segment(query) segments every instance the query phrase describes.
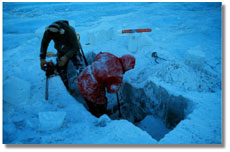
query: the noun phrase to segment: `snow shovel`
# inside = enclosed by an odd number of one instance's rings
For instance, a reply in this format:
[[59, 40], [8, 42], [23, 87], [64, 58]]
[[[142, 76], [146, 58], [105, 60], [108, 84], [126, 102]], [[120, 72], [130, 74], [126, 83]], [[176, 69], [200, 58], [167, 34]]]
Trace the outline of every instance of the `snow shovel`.
[[116, 94], [118, 105], [119, 114], [119, 118], [121, 118], [122, 117], [120, 109], [120, 103], [118, 93], [117, 91]]

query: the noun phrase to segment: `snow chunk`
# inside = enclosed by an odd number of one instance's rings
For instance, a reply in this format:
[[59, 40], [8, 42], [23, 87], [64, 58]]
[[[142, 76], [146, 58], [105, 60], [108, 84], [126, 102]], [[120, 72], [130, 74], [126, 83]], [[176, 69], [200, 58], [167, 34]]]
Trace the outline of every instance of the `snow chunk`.
[[143, 47], [147, 46], [151, 46], [153, 45], [153, 41], [152, 38], [147, 35], [148, 34], [143, 33], [139, 34], [141, 33], [134, 34], [136, 33], [132, 34], [130, 34], [128, 40], [128, 51], [134, 53], [138, 52], [137, 51], [137, 50], [141, 50]]
[[148, 37], [147, 33], [141, 33], [141, 35], [138, 43], [139, 49], [141, 49], [146, 46], [152, 46], [153, 44], [153, 40], [149, 35]]
[[120, 86], [115, 85], [111, 85], [111, 90], [118, 90], [118, 87]]
[[95, 122], [95, 126], [98, 127], [105, 127], [107, 124], [108, 123], [112, 120], [105, 114], [103, 115]]
[[205, 62], [205, 54], [202, 47], [200, 45], [195, 47], [194, 47], [188, 50], [186, 54], [185, 52], [185, 64], [189, 65], [195, 69], [200, 69], [204, 66]]
[[44, 33], [46, 28], [47, 27], [43, 26], [39, 28], [35, 31], [35, 34], [38, 39], [42, 39]]
[[61, 112], [50, 111], [46, 112], [40, 112], [39, 115], [40, 129], [43, 130], [51, 130], [59, 128], [62, 126], [64, 119], [66, 115], [66, 112]]
[[138, 37], [134, 35], [130, 35], [128, 41], [128, 51], [132, 52], [133, 53], [137, 52], [138, 48]]
[[114, 29], [113, 26], [107, 23], [108, 24], [104, 23], [100, 25], [92, 30], [88, 31], [88, 37], [89, 43], [93, 45], [99, 42], [97, 41], [100, 40], [101, 42], [108, 41], [113, 39], [115, 35], [114, 33]]
[[19, 105], [22, 106], [29, 103], [31, 85], [28, 81], [23, 80], [13, 76], [13, 77], [8, 78], [4, 83], [3, 88], [3, 100], [11, 104], [19, 106]]

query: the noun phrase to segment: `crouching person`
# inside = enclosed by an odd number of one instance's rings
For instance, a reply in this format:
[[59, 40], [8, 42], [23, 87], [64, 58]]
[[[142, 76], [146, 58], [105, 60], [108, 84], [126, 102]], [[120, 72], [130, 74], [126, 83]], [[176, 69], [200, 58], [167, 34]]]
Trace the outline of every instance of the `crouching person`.
[[100, 52], [95, 58], [93, 63], [85, 68], [81, 73], [77, 79], [76, 77], [76, 81], [78, 89], [83, 96], [86, 102], [90, 112], [97, 117], [99, 117], [104, 114], [106, 113], [107, 105], [106, 90], [106, 88], [108, 93], [113, 93], [117, 92], [120, 88], [122, 84], [122, 81], [124, 73], [129, 70], [134, 68], [135, 64], [135, 57], [131, 55], [125, 55], [119, 58], [110, 53], [102, 52], [104, 53]]
[[59, 74], [67, 89], [69, 90], [67, 75], [68, 71], [68, 65], [72, 62], [74, 66], [74, 68], [81, 72], [85, 66], [82, 55], [80, 52], [80, 49], [75, 31], [73, 27], [69, 25], [69, 22], [64, 20], [60, 20], [53, 23], [47, 27], [44, 33], [42, 40], [40, 52], [40, 61], [41, 69], [45, 71], [46, 59], [45, 61], [47, 54], [47, 50], [50, 42], [53, 40], [55, 44], [55, 48], [57, 51], [57, 71]]

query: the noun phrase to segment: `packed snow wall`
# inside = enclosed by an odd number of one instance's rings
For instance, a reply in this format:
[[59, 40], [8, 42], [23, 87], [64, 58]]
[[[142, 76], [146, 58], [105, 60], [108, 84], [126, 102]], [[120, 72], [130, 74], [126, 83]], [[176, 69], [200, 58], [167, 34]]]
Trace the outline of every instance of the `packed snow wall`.
[[[187, 115], [191, 113], [193, 109], [193, 103], [188, 99], [180, 95], [178, 96], [169, 93], [166, 89], [161, 86], [157, 86], [153, 81], [149, 81], [145, 83], [144, 87], [138, 87], [127, 82], [125, 82], [119, 92], [120, 108], [122, 116], [122, 119], [126, 119], [133, 123], [137, 126], [145, 130], [151, 135], [156, 133], [159, 129], [168, 131], [163, 131], [159, 138], [159, 136], [151, 136], [159, 141], [164, 135], [177, 126], [178, 123], [183, 120], [186, 119]], [[108, 108], [111, 114], [110, 117], [113, 119], [118, 119], [118, 107], [116, 103], [116, 100], [113, 96], [113, 99], [109, 98], [111, 97], [110, 95], [108, 100], [113, 100], [114, 105], [110, 105]], [[149, 127], [154, 127], [152, 126], [142, 128], [144, 122], [142, 121], [146, 121], [148, 125], [158, 125], [162, 123], [161, 127], [156, 130], [149, 130]], [[150, 121], [154, 119], [155, 124], [151, 124]], [[153, 118], [147, 121], [144, 119], [150, 119], [149, 116]]]

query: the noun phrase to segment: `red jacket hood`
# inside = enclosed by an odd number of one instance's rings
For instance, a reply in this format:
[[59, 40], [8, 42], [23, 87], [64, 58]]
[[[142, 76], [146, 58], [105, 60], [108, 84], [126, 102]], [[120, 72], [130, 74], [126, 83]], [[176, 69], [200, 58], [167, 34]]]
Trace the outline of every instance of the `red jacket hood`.
[[120, 58], [119, 58], [122, 64], [124, 72], [128, 71], [129, 70], [134, 68], [135, 66], [135, 57], [131, 55], [127, 55], [129, 54], [125, 55], [124, 55]]

